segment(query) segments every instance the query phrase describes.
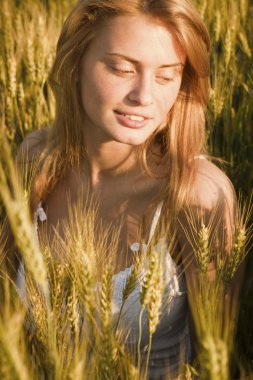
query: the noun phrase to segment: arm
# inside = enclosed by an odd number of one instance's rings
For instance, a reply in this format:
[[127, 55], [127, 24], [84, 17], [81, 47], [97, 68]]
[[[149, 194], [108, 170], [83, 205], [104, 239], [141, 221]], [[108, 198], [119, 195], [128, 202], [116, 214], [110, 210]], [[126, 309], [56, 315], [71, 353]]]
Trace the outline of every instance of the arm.
[[[225, 258], [231, 253], [231, 249], [233, 245], [235, 226], [236, 199], [233, 186], [223, 172], [210, 162], [206, 160], [198, 160], [197, 164], [197, 173], [189, 203], [189, 210], [182, 211], [179, 216], [177, 229], [178, 233], [178, 241], [180, 246], [186, 279], [188, 295], [191, 313], [190, 314], [190, 331], [194, 349], [198, 351], [196, 335], [201, 336], [199, 315], [196, 314], [197, 306], [196, 302], [200, 299], [200, 294], [204, 294], [207, 299], [203, 301], [209, 303], [212, 307], [212, 294], [214, 295], [218, 285], [221, 284], [221, 280], [217, 280], [217, 269], [221, 258]], [[236, 304], [240, 288], [242, 273], [241, 268], [226, 289], [226, 305], [231, 308]], [[202, 239], [202, 251], [198, 251], [199, 246], [198, 241]], [[204, 243], [209, 232], [209, 244]], [[210, 311], [214, 313], [213, 318], [215, 318], [215, 307]], [[198, 235], [202, 226], [202, 236]], [[195, 252], [199, 252], [200, 259], [198, 261], [198, 256]], [[208, 289], [212, 289], [210, 294]], [[225, 308], [225, 298], [223, 302]]]

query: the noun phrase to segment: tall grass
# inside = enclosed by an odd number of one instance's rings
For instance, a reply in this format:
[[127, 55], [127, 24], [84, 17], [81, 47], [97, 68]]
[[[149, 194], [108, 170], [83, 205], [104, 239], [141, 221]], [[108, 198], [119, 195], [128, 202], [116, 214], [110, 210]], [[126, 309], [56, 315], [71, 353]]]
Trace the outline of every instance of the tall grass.
[[46, 81], [51, 68], [60, 27], [71, 4], [71, 1], [51, 1], [47, 2], [37, 1], [29, 1], [23, 2], [11, 0], [12, 1], [1, 0], [0, 5], [0, 27], [1, 31], [0, 40], [0, 75], [1, 127], [5, 132], [9, 139], [13, 143], [14, 147], [20, 143], [27, 132], [38, 128], [43, 125], [48, 125], [52, 121], [54, 114], [54, 104], [53, 99]]
[[[104, 256], [103, 233], [101, 229], [101, 240], [95, 247], [92, 235], [95, 215], [93, 210], [89, 210], [89, 219], [73, 211], [72, 222], [66, 229], [68, 245], [59, 239], [55, 239], [55, 251], [70, 252], [61, 262], [55, 259], [47, 246], [39, 248], [33, 238], [34, 231], [26, 206], [26, 198], [16, 180], [17, 176], [6, 143], [1, 142], [1, 219], [3, 215], [3, 204], [11, 222], [16, 241], [22, 253], [27, 273], [27, 289], [28, 305], [21, 302], [13, 283], [2, 274], [0, 281], [1, 301], [0, 324], [0, 378], [5, 379], [98, 379], [102, 371], [106, 378], [138, 379], [141, 375], [133, 355], [126, 350], [123, 337], [128, 333], [121, 330], [119, 320], [113, 325], [110, 304], [113, 262], [105, 261], [100, 273], [95, 272], [94, 261]], [[245, 196], [249, 196], [253, 186], [253, 67], [252, 63], [253, 45], [253, 4], [248, 0], [194, 0], [210, 32], [213, 46], [211, 57], [211, 95], [207, 117], [208, 142], [211, 153], [228, 161], [223, 167], [236, 187]], [[54, 116], [54, 102], [47, 82], [47, 78], [53, 61], [56, 43], [62, 23], [74, 1], [30, 0], [24, 2], [16, 0], [0, 0], [0, 129], [6, 135], [14, 155], [19, 144], [27, 133], [44, 125], [50, 125]], [[197, 378], [221, 380], [231, 379], [231, 369], [236, 361], [243, 379], [247, 375], [253, 377], [253, 329], [251, 321], [253, 313], [253, 265], [252, 252], [248, 255], [244, 283], [240, 298], [238, 334], [234, 344], [235, 327], [229, 313], [236, 313], [234, 309], [224, 309], [225, 288], [245, 253], [248, 231], [244, 219], [237, 221], [237, 242], [231, 253], [232, 260], [227, 262], [220, 260], [216, 279], [206, 286], [210, 249], [207, 225], [194, 232], [198, 247], [195, 253], [203, 274], [198, 297], [193, 298], [194, 317], [201, 348], [198, 367], [186, 366], [184, 379]], [[151, 251], [149, 265], [137, 261], [124, 289], [123, 301], [140, 280], [141, 268], [146, 268], [141, 295], [142, 305], [148, 309], [150, 320], [150, 343], [159, 317], [159, 302], [163, 286], [148, 276], [153, 264], [159, 273], [159, 263], [154, 263]], [[77, 216], [90, 221], [83, 224], [83, 231], [74, 228]], [[114, 231], [111, 252], [116, 252], [117, 235]], [[94, 287], [100, 282], [100, 298], [95, 296]], [[145, 299], [151, 283], [157, 285]], [[0, 247], [3, 256], [5, 247]], [[145, 377], [145, 367], [141, 376]], [[8, 190], [12, 182], [12, 191]]]
[[224, 158], [230, 165], [226, 168], [237, 190], [243, 189], [244, 193], [249, 194], [252, 188], [253, 180], [253, 172], [252, 168], [253, 156], [252, 152], [253, 134], [252, 124], [253, 118], [253, 104], [252, 99], [253, 85], [252, 81], [253, 75], [253, 35], [252, 31], [253, 3], [248, 0], [220, 0], [203, 1], [195, 0], [197, 5], [211, 35], [212, 42], [211, 63], [211, 95], [208, 116], [209, 145], [212, 153], [216, 156]]
[[[168, 252], [162, 239], [156, 246], [151, 244], [147, 252], [137, 256], [131, 272], [122, 291], [122, 302], [124, 302], [139, 283], [139, 298], [141, 306], [139, 323], [138, 356], [131, 352], [127, 345], [128, 330], [121, 321], [123, 314], [113, 315], [113, 273], [115, 269], [118, 241], [118, 230], [111, 231], [102, 225], [98, 233], [101, 239], [96, 239], [94, 231], [98, 229], [95, 209], [90, 204], [87, 210], [81, 202], [72, 211], [69, 224], [63, 225], [67, 239], [63, 240], [57, 232], [52, 243], [45, 242], [38, 248], [32, 221], [28, 217], [28, 205], [24, 201], [24, 193], [19, 178], [5, 142], [0, 146], [7, 153], [0, 159], [0, 192], [18, 248], [22, 255], [25, 271], [25, 283], [18, 288], [6, 275], [3, 259], [1, 264], [0, 279], [1, 298], [0, 317], [0, 375], [6, 379], [135, 379], [147, 378], [152, 339], [160, 319], [161, 308], [166, 282], [172, 280], [164, 277], [164, 254]], [[189, 213], [189, 223], [192, 232], [188, 235], [199, 267], [200, 277], [189, 292], [199, 347], [194, 378], [218, 380], [229, 380], [231, 373], [230, 368], [233, 351], [237, 303], [228, 296], [227, 289], [246, 253], [252, 232], [248, 224], [250, 209], [246, 207], [236, 222], [236, 230], [235, 239], [228, 254], [224, 257], [221, 245], [214, 247], [210, 232], [213, 228], [212, 224], [205, 226], [202, 221], [200, 231]], [[149, 340], [147, 352], [144, 352], [141, 340], [143, 326], [142, 318], [143, 310], [147, 310]], [[214, 249], [216, 260], [216, 273], [214, 278], [208, 275], [209, 267]], [[105, 245], [109, 232], [112, 237], [109, 247]], [[195, 370], [187, 368], [189, 377]], [[8, 172], [3, 169], [7, 161]], [[0, 249], [4, 253], [4, 245]]]
[[[228, 162], [223, 168], [227, 171], [237, 191], [241, 191], [246, 196], [250, 196], [253, 186], [253, 103], [252, 99], [253, 91], [253, 5], [251, 0], [236, 0], [232, 1], [222, 0], [202, 1], [196, 0], [197, 5], [206, 23], [211, 35], [213, 47], [211, 57], [211, 83], [212, 89], [208, 115], [209, 146], [212, 154], [222, 158]], [[237, 344], [238, 354], [246, 366], [253, 370], [253, 329], [250, 316], [253, 315], [253, 282], [252, 278], [253, 268], [253, 257], [252, 253], [247, 257], [244, 283], [240, 297], [240, 311]]]

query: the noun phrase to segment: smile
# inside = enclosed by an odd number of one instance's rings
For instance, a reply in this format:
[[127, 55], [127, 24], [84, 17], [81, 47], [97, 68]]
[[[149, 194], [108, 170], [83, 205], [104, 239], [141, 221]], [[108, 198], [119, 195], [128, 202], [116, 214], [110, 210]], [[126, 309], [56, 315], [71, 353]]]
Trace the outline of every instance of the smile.
[[115, 112], [117, 119], [120, 123], [122, 125], [129, 128], [138, 129], [146, 126], [148, 122], [149, 122], [151, 118], [145, 117], [147, 116], [133, 114], [129, 114], [125, 113], [115, 110]]
[[141, 121], [145, 120], [145, 118], [141, 116], [131, 115], [125, 114], [121, 114], [124, 116], [130, 119], [131, 120], [137, 121]]
[[151, 118], [145, 116], [133, 114], [128, 114], [115, 110], [115, 112], [119, 115], [121, 115], [131, 120], [136, 121], [143, 121]]

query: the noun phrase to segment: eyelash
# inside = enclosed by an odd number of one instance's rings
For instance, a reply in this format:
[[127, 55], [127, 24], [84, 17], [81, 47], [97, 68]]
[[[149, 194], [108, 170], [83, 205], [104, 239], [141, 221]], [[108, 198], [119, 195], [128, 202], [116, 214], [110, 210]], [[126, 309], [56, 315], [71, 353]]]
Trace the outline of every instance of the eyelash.
[[174, 78], [162, 77], [157, 77], [158, 79], [162, 81], [166, 84], [174, 81]]
[[[134, 70], [124, 70], [118, 69], [112, 66], [109, 67], [113, 70], [112, 71], [121, 75], [125, 75], [134, 73]], [[171, 78], [158, 76], [156, 78], [163, 82], [162, 84], [167, 84], [174, 81], [174, 78]]]
[[112, 71], [116, 72], [120, 74], [125, 74], [132, 73], [135, 71], [129, 70], [121, 70], [114, 67], [111, 67]]

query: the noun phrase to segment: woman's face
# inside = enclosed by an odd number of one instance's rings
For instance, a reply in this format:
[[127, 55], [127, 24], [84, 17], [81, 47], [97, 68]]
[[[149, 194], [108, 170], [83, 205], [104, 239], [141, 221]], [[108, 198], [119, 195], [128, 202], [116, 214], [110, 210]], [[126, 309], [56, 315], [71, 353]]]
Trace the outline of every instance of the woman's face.
[[81, 87], [82, 103], [86, 114], [85, 127], [88, 141], [99, 143], [115, 140], [121, 143], [133, 145], [140, 145], [157, 129], [162, 127], [168, 113], [175, 101], [181, 85], [183, 67], [185, 62], [186, 56], [175, 37], [168, 29], [147, 16], [119, 16], [110, 20], [103, 25], [89, 47], [82, 61], [81, 70]]

